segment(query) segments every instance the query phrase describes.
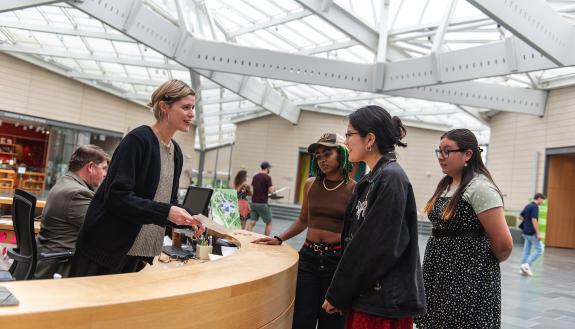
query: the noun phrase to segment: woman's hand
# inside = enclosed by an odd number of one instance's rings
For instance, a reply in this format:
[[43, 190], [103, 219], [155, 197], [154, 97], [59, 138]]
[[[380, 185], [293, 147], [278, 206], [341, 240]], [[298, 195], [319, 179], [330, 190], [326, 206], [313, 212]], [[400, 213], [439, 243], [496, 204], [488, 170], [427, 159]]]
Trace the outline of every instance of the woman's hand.
[[343, 315], [342, 311], [336, 308], [326, 299], [325, 299], [323, 303], [322, 308], [329, 314], [333, 314], [338, 313], [341, 315]]
[[204, 233], [205, 229], [204, 224], [200, 220], [193, 216], [188, 213], [185, 209], [175, 206], [171, 206], [168, 217], [170, 221], [178, 225], [190, 226], [193, 230], [196, 238], [200, 236]]
[[270, 237], [265, 237], [257, 239], [253, 241], [252, 242], [252, 243], [270, 245], [280, 245], [280, 243], [278, 239]]

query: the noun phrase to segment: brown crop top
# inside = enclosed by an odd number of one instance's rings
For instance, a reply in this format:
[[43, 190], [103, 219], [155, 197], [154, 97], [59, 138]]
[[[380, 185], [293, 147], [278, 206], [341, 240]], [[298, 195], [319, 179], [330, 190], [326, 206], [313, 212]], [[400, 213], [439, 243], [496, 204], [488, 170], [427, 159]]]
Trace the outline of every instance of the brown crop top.
[[[343, 229], [345, 211], [352, 194], [355, 184], [354, 180], [350, 180], [347, 184], [343, 184], [335, 190], [330, 191], [325, 188], [322, 181], [315, 180], [309, 190], [308, 195], [308, 212], [307, 217], [308, 227], [315, 228], [337, 233], [341, 233]], [[330, 189], [338, 185], [342, 181], [330, 181], [326, 180], [325, 185]]]

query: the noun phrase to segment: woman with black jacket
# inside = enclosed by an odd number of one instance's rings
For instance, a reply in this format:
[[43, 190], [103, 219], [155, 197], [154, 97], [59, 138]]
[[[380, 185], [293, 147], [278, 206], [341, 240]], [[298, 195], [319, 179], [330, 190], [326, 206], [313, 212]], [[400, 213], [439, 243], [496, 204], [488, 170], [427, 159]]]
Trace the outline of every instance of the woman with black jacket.
[[323, 308], [329, 313], [346, 313], [346, 328], [384, 328], [395, 329], [412, 328], [414, 317], [424, 312], [425, 304], [422, 275], [419, 255], [417, 225], [417, 213], [413, 190], [408, 178], [396, 159], [394, 151], [396, 145], [403, 147], [407, 145], [400, 140], [405, 136], [406, 132], [399, 118], [393, 117], [385, 110], [378, 106], [367, 106], [356, 111], [349, 116], [349, 123], [346, 135], [346, 144], [349, 149], [349, 158], [351, 162], [364, 161], [371, 170], [356, 186], [351, 200], [347, 208], [342, 239], [344, 246], [344, 252], [327, 293]]
[[166, 225], [170, 222], [179, 225], [191, 226], [199, 236], [205, 229], [202, 223], [177, 204], [177, 194], [183, 159], [181, 149], [172, 138], [176, 131], [188, 132], [194, 116], [195, 91], [182, 81], [170, 79], [155, 90], [149, 105], [153, 110], [156, 121], [152, 126], [141, 126], [129, 132], [124, 138], [113, 154], [106, 178], [97, 191], [89, 207], [76, 244], [76, 253], [72, 263], [71, 276], [83, 276], [125, 273], [138, 271], [160, 254]]

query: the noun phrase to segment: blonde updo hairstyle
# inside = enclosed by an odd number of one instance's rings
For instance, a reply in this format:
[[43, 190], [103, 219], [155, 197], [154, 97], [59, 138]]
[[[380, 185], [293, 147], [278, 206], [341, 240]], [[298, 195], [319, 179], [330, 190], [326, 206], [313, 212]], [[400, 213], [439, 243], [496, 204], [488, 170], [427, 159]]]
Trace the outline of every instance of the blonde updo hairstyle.
[[172, 79], [165, 82], [156, 89], [151, 96], [151, 101], [147, 104], [153, 111], [154, 116], [156, 120], [161, 121], [163, 118], [165, 113], [161, 110], [160, 105], [162, 101], [169, 106], [175, 102], [189, 95], [194, 96], [196, 95], [195, 91], [188, 85], [184, 82], [176, 79]]

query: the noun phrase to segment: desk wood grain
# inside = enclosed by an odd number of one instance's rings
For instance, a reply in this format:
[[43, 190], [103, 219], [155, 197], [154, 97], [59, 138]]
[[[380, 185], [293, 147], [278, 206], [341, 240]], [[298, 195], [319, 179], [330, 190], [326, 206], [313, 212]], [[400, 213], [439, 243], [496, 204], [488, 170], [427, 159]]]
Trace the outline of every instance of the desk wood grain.
[[241, 247], [236, 253], [218, 260], [128, 274], [68, 279], [13, 282], [3, 284], [21, 301], [18, 307], [0, 307], [0, 322], [10, 324], [10, 328], [105, 328], [235, 328], [291, 328], [297, 271], [298, 253], [288, 245], [276, 246], [255, 245], [249, 242], [261, 235], [250, 232], [238, 230], [226, 238], [238, 241]]
[[[13, 203], [13, 198], [11, 197], [0, 197], [0, 205], [12, 205]], [[41, 209], [45, 207], [46, 201], [44, 200], [37, 200], [36, 204], [36, 208], [40, 208]]]

